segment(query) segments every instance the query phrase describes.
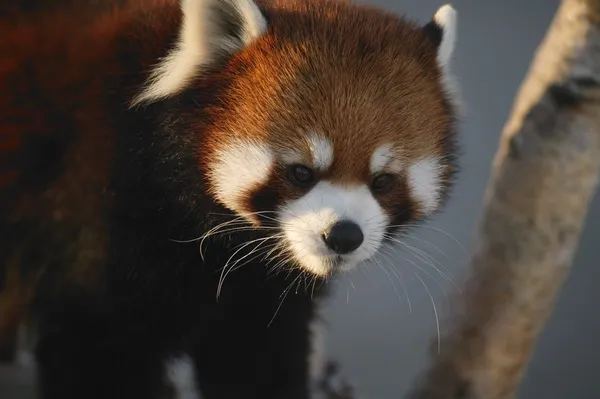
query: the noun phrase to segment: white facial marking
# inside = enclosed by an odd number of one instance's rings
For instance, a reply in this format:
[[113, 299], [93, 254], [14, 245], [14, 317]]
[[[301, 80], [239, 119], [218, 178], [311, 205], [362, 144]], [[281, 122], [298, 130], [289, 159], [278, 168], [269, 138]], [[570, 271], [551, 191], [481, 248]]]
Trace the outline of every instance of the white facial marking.
[[287, 165], [295, 164], [297, 163], [301, 163], [303, 159], [302, 153], [298, 150], [295, 150], [287, 149], [283, 151], [282, 151], [280, 155], [281, 158], [283, 162]]
[[241, 201], [250, 190], [266, 182], [274, 164], [274, 156], [271, 150], [263, 144], [247, 141], [238, 141], [219, 150], [216, 154], [216, 158], [211, 164], [208, 176], [212, 184], [215, 196], [225, 206], [243, 215], [244, 211]]
[[408, 176], [412, 195], [421, 205], [425, 213], [430, 213], [436, 209], [440, 200], [441, 184], [440, 179], [442, 171], [440, 161], [433, 157], [426, 157], [414, 163], [410, 166]]
[[[248, 45], [251, 41], [260, 36], [266, 31], [267, 24], [265, 19], [256, 5], [252, 0], [180, 0], [183, 18], [177, 45], [153, 70], [143, 91], [132, 100], [132, 107], [146, 100], [154, 100], [170, 96], [182, 90], [198, 71], [200, 67], [211, 63], [217, 53], [222, 52], [232, 53]], [[237, 39], [224, 33], [221, 27], [223, 18], [237, 18], [241, 21], [243, 36], [241, 42]], [[231, 15], [230, 9], [238, 15]]]
[[393, 148], [391, 144], [384, 144], [375, 150], [371, 157], [370, 168], [371, 173], [377, 173], [382, 171], [386, 169], [391, 171], [398, 172], [402, 170], [402, 163], [395, 153]]
[[389, 219], [366, 186], [346, 187], [337, 186], [327, 181], [321, 181], [305, 195], [280, 209], [280, 221], [292, 255], [300, 266], [317, 275], [327, 275], [333, 270], [329, 260], [334, 258], [335, 253], [328, 249], [322, 239], [322, 233], [328, 229], [334, 223], [341, 220], [349, 220], [359, 225], [362, 231], [364, 238], [362, 245], [353, 252], [342, 256], [342, 262], [338, 265], [341, 270], [348, 270], [375, 254], [379, 248]]
[[166, 377], [168, 381], [174, 389], [176, 394], [176, 399], [202, 399], [202, 398], [196, 384], [195, 374], [193, 361], [187, 354], [169, 359], [166, 363]]
[[[312, 135], [307, 138], [307, 142], [311, 155], [311, 166], [322, 171], [327, 170], [333, 162], [333, 149], [331, 143], [324, 137], [317, 135]], [[287, 164], [301, 163], [305, 158], [299, 149], [287, 149], [281, 153], [282, 160]]]
[[379, 172], [384, 169], [387, 164], [392, 156], [393, 156], [392, 151], [392, 145], [386, 144], [376, 149], [371, 158], [370, 167], [371, 173], [375, 173]]
[[333, 162], [333, 149], [331, 144], [326, 138], [319, 136], [311, 136], [309, 139], [309, 145], [312, 153], [313, 159], [313, 166], [318, 169], [325, 170], [329, 168]]

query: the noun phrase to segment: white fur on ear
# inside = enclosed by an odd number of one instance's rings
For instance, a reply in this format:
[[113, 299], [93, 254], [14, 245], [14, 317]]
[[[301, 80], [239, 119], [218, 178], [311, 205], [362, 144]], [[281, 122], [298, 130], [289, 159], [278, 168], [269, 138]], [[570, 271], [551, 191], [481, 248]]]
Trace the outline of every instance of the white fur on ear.
[[442, 69], [442, 78], [443, 84], [456, 110], [459, 114], [463, 115], [465, 111], [464, 104], [461, 97], [459, 86], [452, 73], [451, 63], [457, 38], [457, 12], [450, 4], [446, 4], [438, 9], [431, 20], [425, 27], [428, 36], [433, 40], [437, 47], [437, 59], [438, 63]]
[[[219, 53], [232, 53], [243, 48], [266, 31], [267, 25], [266, 20], [253, 0], [179, 0], [183, 16], [178, 42], [172, 51], [156, 65], [142, 91], [132, 100], [132, 107], [144, 101], [151, 101], [171, 96], [182, 90], [198, 71], [200, 67], [210, 64]], [[227, 26], [233, 25], [239, 30], [239, 35], [233, 35], [225, 30]]]
[[442, 30], [442, 40], [439, 46], [438, 53], [438, 61], [443, 67], [447, 67], [451, 59], [454, 49], [456, 41], [457, 19], [457, 13], [453, 7], [449, 4], [446, 4], [438, 9], [433, 18], [433, 20]]

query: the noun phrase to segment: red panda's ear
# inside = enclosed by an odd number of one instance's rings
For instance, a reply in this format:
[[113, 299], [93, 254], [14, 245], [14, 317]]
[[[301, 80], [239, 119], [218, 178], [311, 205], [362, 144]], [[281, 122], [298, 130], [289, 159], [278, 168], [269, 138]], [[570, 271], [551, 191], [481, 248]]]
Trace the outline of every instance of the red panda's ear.
[[156, 67], [152, 72], [142, 92], [134, 98], [132, 105], [168, 97], [180, 92], [202, 67], [211, 64], [219, 54], [230, 54], [242, 49], [266, 31], [267, 25], [266, 19], [253, 0], [179, 0], [183, 16], [177, 45]]
[[447, 68], [451, 60], [456, 40], [457, 18], [457, 13], [451, 5], [447, 4], [438, 9], [431, 21], [422, 28], [430, 40], [435, 44], [438, 49], [437, 57], [439, 63], [443, 68]]

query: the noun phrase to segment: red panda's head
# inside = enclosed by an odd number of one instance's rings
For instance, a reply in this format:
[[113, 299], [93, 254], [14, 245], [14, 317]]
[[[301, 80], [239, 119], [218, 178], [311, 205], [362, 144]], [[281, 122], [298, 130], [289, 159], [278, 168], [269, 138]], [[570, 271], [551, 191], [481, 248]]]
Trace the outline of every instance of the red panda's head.
[[[400, 227], [435, 213], [447, 196], [455, 167], [455, 106], [448, 67], [454, 45], [457, 15], [449, 5], [441, 7], [429, 23], [421, 26], [393, 14], [370, 7], [329, 0], [272, 0], [256, 3], [251, 0], [181, 0], [183, 16], [178, 44], [156, 69], [137, 102], [151, 101], [173, 96], [205, 80], [226, 83], [197, 126], [201, 140], [197, 161], [206, 175], [212, 198], [258, 227], [274, 223], [282, 247], [298, 267], [317, 275], [327, 275], [336, 269], [348, 269], [372, 257]], [[219, 70], [211, 69], [218, 59]]]

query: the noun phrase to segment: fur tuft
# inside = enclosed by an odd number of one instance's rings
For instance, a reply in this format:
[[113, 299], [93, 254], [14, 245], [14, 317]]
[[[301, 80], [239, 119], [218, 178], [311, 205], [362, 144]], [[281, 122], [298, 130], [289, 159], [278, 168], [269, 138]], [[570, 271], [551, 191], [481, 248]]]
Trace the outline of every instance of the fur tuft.
[[438, 51], [438, 61], [443, 67], [447, 67], [451, 60], [453, 54], [456, 41], [457, 19], [457, 13], [450, 4], [446, 4], [438, 9], [432, 20], [442, 29], [442, 39]]
[[460, 93], [460, 89], [455, 78], [453, 77], [450, 65], [452, 60], [457, 38], [457, 12], [449, 3], [440, 7], [434, 15], [430, 22], [424, 26], [424, 31], [437, 48], [437, 60], [439, 65], [442, 69], [442, 79], [444, 87], [449, 97], [455, 108], [457, 114], [462, 115], [464, 112], [464, 105]]
[[201, 68], [211, 64], [220, 54], [231, 54], [242, 49], [264, 33], [267, 25], [264, 17], [255, 3], [251, 0], [181, 0], [182, 19], [178, 41], [175, 48], [154, 68], [144, 88], [132, 101], [132, 106], [145, 102], [149, 102], [172, 96], [184, 89], [187, 83], [194, 78]]

